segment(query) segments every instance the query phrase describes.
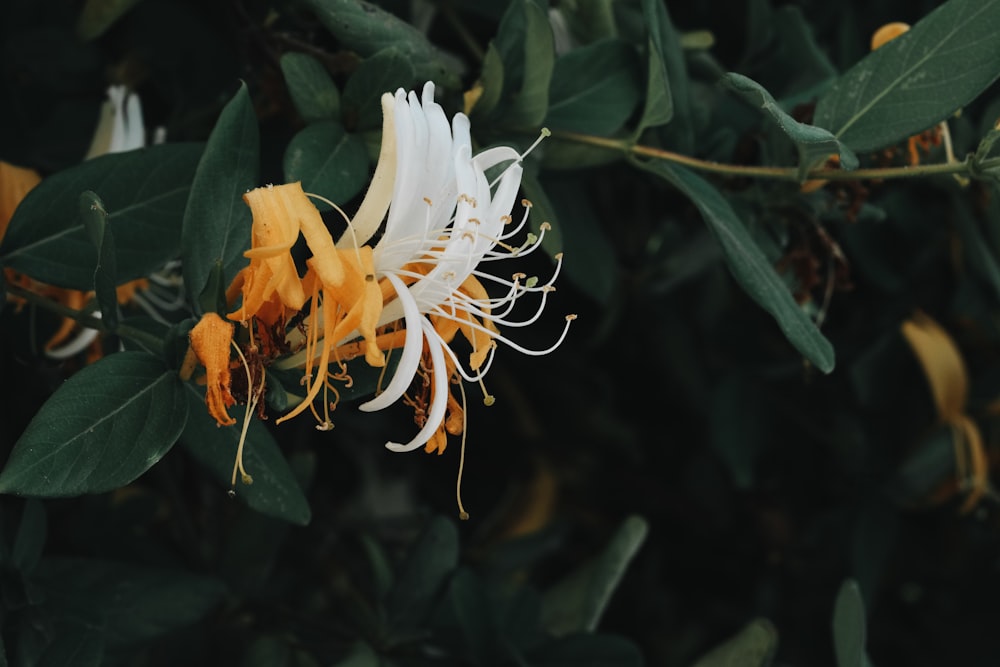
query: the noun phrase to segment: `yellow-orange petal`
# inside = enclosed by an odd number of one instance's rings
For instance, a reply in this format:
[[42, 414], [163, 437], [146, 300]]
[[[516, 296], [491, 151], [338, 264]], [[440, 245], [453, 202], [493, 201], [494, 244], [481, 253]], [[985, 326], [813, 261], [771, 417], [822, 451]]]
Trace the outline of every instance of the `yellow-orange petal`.
[[236, 403], [231, 393], [230, 351], [235, 327], [215, 313], [211, 312], [205, 314], [188, 334], [191, 346], [199, 360], [206, 370], [206, 402], [209, 413], [217, 422], [220, 427], [235, 424], [236, 420], [228, 414], [227, 408]]
[[871, 40], [871, 50], [875, 50], [879, 48], [889, 41], [907, 32], [910, 28], [909, 24], [902, 22], [892, 22], [882, 26], [873, 33]]
[[0, 160], [0, 239], [1, 241], [17, 207], [31, 189], [40, 183], [41, 179], [40, 175], [32, 169], [18, 167]]

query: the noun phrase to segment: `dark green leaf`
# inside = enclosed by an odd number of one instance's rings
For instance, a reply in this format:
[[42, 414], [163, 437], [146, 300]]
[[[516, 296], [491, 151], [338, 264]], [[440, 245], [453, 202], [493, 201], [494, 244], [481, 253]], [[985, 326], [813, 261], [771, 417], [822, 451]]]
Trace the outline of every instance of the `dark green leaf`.
[[[311, 124], [297, 133], [288, 144], [284, 157], [284, 167], [285, 177], [288, 182], [301, 181], [304, 191], [322, 196], [339, 205], [343, 205], [362, 190], [368, 181], [369, 173], [369, 156], [364, 141], [356, 135], [347, 133], [338, 121], [323, 121]], [[315, 204], [321, 208], [326, 207], [322, 202], [314, 200]]]
[[108, 491], [130, 483], [158, 461], [175, 442], [187, 418], [187, 407], [181, 383], [174, 372], [166, 367], [161, 360], [146, 353], [126, 351], [110, 355], [76, 373], [59, 388], [38, 411], [17, 443], [0, 476], [0, 492], [32, 496], [67, 496]]
[[146, 567], [128, 563], [80, 558], [47, 558], [38, 567], [39, 582], [50, 595], [52, 605], [70, 609], [83, 616], [91, 626], [101, 628], [104, 640], [108, 646], [120, 646], [151, 639], [196, 622], [221, 601], [226, 592], [225, 586], [217, 579], [174, 569]]
[[91, 191], [86, 191], [80, 195], [80, 215], [91, 241], [96, 249], [97, 261], [93, 279], [94, 289], [104, 323], [111, 331], [118, 326], [119, 312], [116, 288], [116, 257], [114, 239], [108, 224], [108, 215], [99, 197]]
[[[222, 278], [227, 287], [243, 263], [242, 253], [250, 246], [252, 213], [241, 198], [244, 193], [258, 185], [259, 155], [259, 139], [256, 115], [246, 85], [241, 82], [239, 89], [223, 109], [210, 136], [197, 168], [184, 214], [181, 243], [185, 288], [190, 302], [200, 308], [202, 295], [217, 264], [223, 265]], [[209, 302], [214, 301], [214, 294], [209, 296]]]
[[533, 667], [607, 667], [612, 665], [616, 667], [642, 667], [644, 663], [641, 652], [633, 643], [624, 638], [611, 635], [589, 634], [576, 634], [551, 642], [529, 654], [529, 664]]
[[15, 213], [0, 248], [0, 260], [4, 265], [51, 285], [87, 291], [92, 290], [94, 275], [93, 250], [79, 217], [79, 197], [86, 189], [98, 193], [109, 212], [109, 225], [114, 236], [117, 255], [118, 281], [125, 282], [146, 276], [179, 254], [182, 218], [195, 169], [202, 150], [202, 145], [178, 143], [153, 146], [139, 150], [101, 156], [50, 176], [28, 194]]
[[282, 55], [280, 64], [292, 101], [303, 120], [308, 123], [324, 120], [335, 120], [339, 118], [340, 110], [340, 94], [329, 73], [320, 61], [305, 53], [290, 52]]
[[573, 2], [562, 3], [557, 7], [564, 17], [570, 32], [570, 36], [578, 40], [583, 44], [588, 44], [605, 38], [618, 36], [614, 13], [615, 0], [577, 0]]
[[46, 648], [38, 663], [38, 667], [102, 667], [105, 663], [105, 643], [101, 629], [79, 619], [65, 618], [57, 625], [53, 640]]
[[389, 47], [366, 59], [360, 64], [345, 85], [342, 103], [345, 121], [350, 126], [358, 131], [382, 128], [381, 96], [385, 93], [394, 93], [398, 88], [411, 89], [418, 83], [418, 78], [411, 59], [401, 50], [394, 47]]
[[666, 124], [673, 118], [673, 100], [668, 77], [666, 65], [663, 59], [662, 51], [651, 36], [647, 41], [646, 72], [646, 87], [642, 112], [634, 132], [637, 138], [646, 128]]
[[774, 317], [789, 342], [821, 371], [827, 374], [833, 370], [835, 361], [833, 347], [793, 298], [788, 288], [722, 195], [708, 182], [687, 169], [661, 162], [647, 162], [643, 167], [667, 180], [687, 196], [698, 209], [720, 243], [733, 276], [750, 297]]
[[[461, 85], [458, 75], [447, 63], [439, 51], [416, 27], [374, 4], [360, 0], [304, 0], [305, 4], [313, 10], [320, 21], [337, 39], [343, 47], [355, 51], [365, 59], [388, 48], [394, 48], [402, 53], [412, 63], [419, 81], [431, 80], [447, 88], [456, 89]], [[391, 92], [392, 89], [386, 88], [379, 92]]]
[[[680, 37], [671, 21], [665, 4], [659, 0], [642, 0], [642, 14], [648, 34], [648, 46], [651, 51], [649, 57], [651, 64], [648, 76], [657, 81], [651, 86], [644, 109], [644, 121], [646, 128], [658, 125], [660, 120], [667, 124], [660, 131], [667, 145], [688, 154], [694, 150], [694, 129], [689, 77], [685, 56], [680, 44]], [[669, 87], [669, 95], [664, 99], [664, 93], [658, 89], [664, 80]], [[663, 66], [666, 74], [659, 74], [659, 62]], [[669, 102], [669, 109], [663, 108]]]
[[22, 572], [29, 572], [34, 568], [42, 554], [47, 536], [47, 515], [43, 503], [36, 499], [28, 499], [25, 503], [12, 548], [10, 558], [12, 564]]
[[620, 129], [632, 114], [641, 95], [636, 54], [627, 42], [613, 37], [574, 50], [556, 60], [552, 74], [549, 92], [549, 107], [544, 123], [551, 128], [607, 136]]
[[834, 154], [840, 156], [840, 164], [846, 169], [855, 169], [858, 164], [858, 159], [852, 151], [827, 130], [797, 121], [779, 106], [771, 94], [756, 82], [742, 75], [730, 72], [723, 79], [724, 84], [739, 94], [750, 103], [763, 109], [795, 145], [799, 155], [798, 170], [798, 179], [803, 180], [809, 170], [820, 165]]
[[504, 87], [505, 79], [503, 62], [495, 44], [491, 43], [487, 49], [480, 72], [479, 83], [482, 87], [482, 93], [470, 112], [473, 118], [489, 114], [497, 105], [501, 99]]
[[547, 113], [549, 91], [555, 59], [552, 32], [545, 14], [533, 0], [513, 0], [504, 15], [493, 43], [503, 64], [504, 80], [504, 99], [510, 102], [502, 107], [504, 124], [510, 127], [538, 128], [542, 123]]
[[865, 650], [866, 638], [866, 623], [864, 603], [857, 582], [848, 578], [842, 584], [838, 592], [833, 613], [833, 637], [835, 653], [838, 667], [871, 667]]
[[644, 541], [648, 531], [648, 523], [642, 517], [632, 516], [624, 521], [601, 553], [567, 576], [545, 592], [542, 601], [542, 622], [545, 628], [554, 635], [560, 636], [578, 632], [594, 632], [601, 616], [632, 558]]
[[407, 556], [397, 572], [394, 583], [385, 600], [388, 627], [396, 636], [403, 636], [426, 623], [426, 618], [435, 604], [453, 570], [457, 567], [459, 554], [458, 533], [455, 524], [447, 518], [436, 516], [431, 518], [421, 535], [411, 547]]
[[348, 656], [334, 664], [334, 667], [384, 667], [385, 665], [371, 646], [365, 642], [359, 640], [354, 646], [351, 652]]
[[974, 99], [1000, 75], [1000, 51], [996, 44], [996, 35], [1000, 28], [1000, 0], [950, 0], [926, 16], [908, 31], [867, 55], [836, 81], [817, 103], [814, 120], [816, 125], [830, 129], [836, 137], [856, 151], [870, 151], [893, 144], [940, 122]]
[[[252, 416], [243, 450], [244, 465], [254, 482], [248, 485], [237, 482], [236, 496], [254, 510], [299, 525], [307, 525], [311, 517], [310, 507], [300, 485], [271, 433], [259, 419]], [[216, 479], [228, 488], [231, 482], [242, 424], [242, 415], [238, 418], [239, 424], [229, 427], [219, 427], [207, 411], [203, 393], [188, 384], [184, 393], [189, 409], [189, 418], [180, 439], [181, 443], [190, 454], [210, 471]]]
[[690, 667], [765, 667], [770, 664], [778, 646], [778, 633], [772, 622], [766, 619], [760, 618], [752, 621], [736, 634], [712, 649]]

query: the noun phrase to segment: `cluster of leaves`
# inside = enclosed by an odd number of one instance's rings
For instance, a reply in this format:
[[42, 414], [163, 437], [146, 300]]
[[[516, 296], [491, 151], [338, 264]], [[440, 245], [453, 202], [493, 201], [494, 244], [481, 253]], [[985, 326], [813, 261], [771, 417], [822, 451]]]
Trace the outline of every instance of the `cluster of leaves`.
[[[101, 332], [105, 356], [89, 365], [48, 362], [37, 348], [66, 312], [8, 304], [2, 315], [3, 377], [19, 389], [7, 404], [0, 444], [10, 455], [2, 472], [2, 648], [12, 664], [480, 664], [834, 664], [936, 664], [946, 656], [978, 660], [987, 644], [943, 612], [990, 599], [998, 584], [990, 566], [1000, 546], [985, 475], [996, 443], [1000, 270], [997, 140], [1000, 0], [850, 3], [824, 9], [750, 0], [709, 8], [651, 0], [591, 0], [367, 4], [358, 0], [241, 1], [224, 10], [191, 2], [89, 0], [45, 10], [16, 1], [2, 32], [9, 105], [0, 111], [0, 159], [40, 169], [45, 178], [20, 204], [0, 245], [0, 266], [60, 288], [93, 292], [93, 309], [77, 316]], [[467, 530], [435, 515], [450, 508], [452, 450], [439, 460], [391, 456], [377, 448], [393, 424], [355, 419], [348, 402], [375, 387], [358, 372], [331, 434], [251, 420], [245, 454], [254, 482], [225, 498], [240, 430], [218, 428], [204, 410], [203, 389], [177, 377], [191, 325], [204, 312], [226, 310], [223, 296], [249, 245], [250, 216], [240, 194], [265, 182], [295, 181], [350, 211], [364, 190], [380, 143], [380, 95], [431, 80], [449, 111], [468, 110], [476, 144], [529, 146], [544, 126], [553, 132], [526, 161], [522, 189], [533, 204], [531, 224], [551, 223], [545, 249], [566, 255], [559, 297], [588, 324], [549, 359], [497, 359], [498, 407], [470, 410], [471, 494], [490, 518]], [[165, 126], [167, 143], [81, 162], [109, 73], [141, 93], [148, 124]], [[941, 377], [925, 370], [899, 329], [919, 310], [944, 323], [971, 372], [952, 377], [983, 443], [964, 437], [940, 412]], [[156, 319], [117, 301], [115, 286], [158, 272], [179, 258], [184, 305]], [[904, 169], [907, 141], [944, 124], [955, 162], [941, 144]], [[912, 30], [869, 54], [869, 32], [893, 19], [913, 22]], [[271, 410], [282, 411], [297, 378], [267, 396]], [[964, 489], [963, 459], [976, 459], [976, 488]], [[974, 515], [956, 512], [968, 492], [983, 496]], [[548, 339], [543, 322], [527, 334]]]

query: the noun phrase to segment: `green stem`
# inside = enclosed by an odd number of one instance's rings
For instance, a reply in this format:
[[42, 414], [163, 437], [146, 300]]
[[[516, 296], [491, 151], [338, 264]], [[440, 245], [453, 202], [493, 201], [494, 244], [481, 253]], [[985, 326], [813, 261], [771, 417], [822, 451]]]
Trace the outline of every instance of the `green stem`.
[[[728, 164], [699, 159], [674, 152], [637, 144], [631, 144], [626, 141], [571, 132], [553, 131], [552, 136], [559, 139], [601, 147], [634, 155], [659, 159], [702, 171], [724, 175], [800, 181], [797, 168]], [[808, 171], [805, 180], [831, 180], [896, 179], [948, 174], [970, 174], [967, 162], [950, 163], [847, 170], [832, 168], [819, 168]], [[1000, 157], [984, 161], [980, 166], [982, 170], [1000, 166]]]

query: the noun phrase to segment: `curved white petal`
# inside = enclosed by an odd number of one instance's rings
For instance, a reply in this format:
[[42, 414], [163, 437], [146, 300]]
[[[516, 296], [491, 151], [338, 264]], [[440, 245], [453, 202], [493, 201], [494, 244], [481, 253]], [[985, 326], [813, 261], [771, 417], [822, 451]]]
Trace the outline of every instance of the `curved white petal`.
[[386, 276], [394, 288], [403, 309], [403, 316], [406, 329], [406, 335], [400, 359], [395, 372], [390, 382], [384, 390], [374, 398], [360, 405], [358, 409], [368, 412], [384, 409], [400, 398], [405, 392], [418, 368], [423, 346], [423, 337], [422, 318], [416, 302], [410, 294], [402, 280], [391, 273]]
[[431, 372], [433, 379], [433, 388], [434, 398], [429, 409], [426, 421], [421, 429], [411, 441], [405, 444], [396, 443], [391, 441], [386, 443], [386, 448], [396, 452], [405, 452], [412, 451], [426, 444], [434, 433], [438, 430], [446, 414], [448, 385], [449, 379], [445, 370], [445, 362], [443, 348], [443, 344], [437, 336], [429, 320], [421, 317], [421, 321], [431, 356]]

